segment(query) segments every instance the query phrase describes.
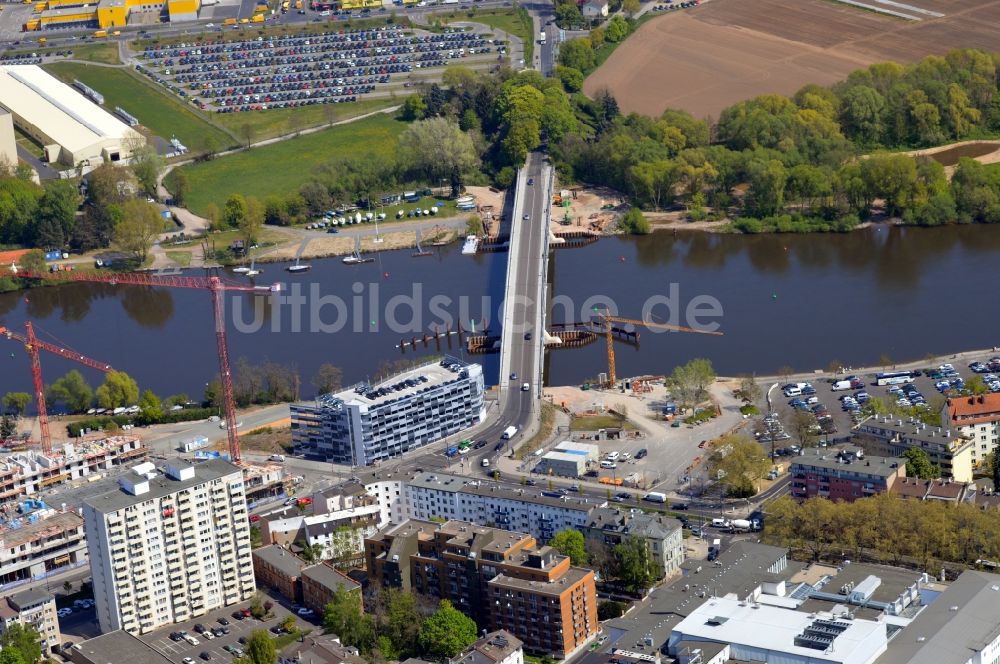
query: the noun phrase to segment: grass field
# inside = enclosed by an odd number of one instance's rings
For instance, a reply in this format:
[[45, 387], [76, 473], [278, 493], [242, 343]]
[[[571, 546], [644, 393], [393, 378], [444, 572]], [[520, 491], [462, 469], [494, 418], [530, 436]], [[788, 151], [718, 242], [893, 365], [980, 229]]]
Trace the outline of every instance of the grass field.
[[190, 265], [192, 258], [192, 253], [189, 251], [166, 251], [165, 253], [167, 257], [175, 262], [182, 267], [187, 267]]
[[[214, 116], [218, 123], [228, 128], [241, 140], [245, 140], [245, 127], [252, 128], [253, 142], [288, 134], [298, 130], [344, 120], [378, 110], [397, 105], [396, 101], [388, 99], [363, 99], [357, 102], [341, 104], [328, 104], [289, 109], [277, 109], [239, 113], [219, 114]], [[294, 125], [289, 118], [294, 118]]]
[[138, 118], [141, 123], [155, 133], [165, 139], [175, 136], [193, 152], [201, 152], [208, 149], [219, 150], [235, 143], [231, 137], [196, 114], [187, 106], [165, 92], [160, 91], [126, 69], [99, 67], [81, 63], [59, 62], [44, 67], [52, 74], [69, 83], [77, 79], [104, 95], [106, 109], [112, 113], [117, 105]]
[[80, 46], [73, 49], [72, 59], [107, 64], [121, 64], [117, 42], [104, 42]]
[[380, 115], [271, 145], [201, 163], [188, 165], [181, 168], [187, 175], [191, 190], [187, 196], [187, 205], [194, 213], [203, 214], [209, 202], [215, 202], [220, 208], [231, 193], [252, 195], [260, 199], [273, 194], [284, 194], [296, 191], [317, 167], [338, 156], [359, 155], [375, 158], [391, 155], [396, 150], [396, 138], [406, 125], [390, 115]]
[[573, 431], [595, 431], [599, 429], [617, 428], [632, 429], [636, 427], [626, 420], [622, 420], [613, 415], [595, 415], [591, 416], [573, 417], [570, 423], [570, 429]]

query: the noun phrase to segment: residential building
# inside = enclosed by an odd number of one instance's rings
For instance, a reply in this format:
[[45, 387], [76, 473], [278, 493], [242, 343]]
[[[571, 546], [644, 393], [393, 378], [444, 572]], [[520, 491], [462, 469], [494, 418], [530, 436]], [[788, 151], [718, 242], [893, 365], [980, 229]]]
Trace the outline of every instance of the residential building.
[[47, 657], [60, 649], [61, 637], [55, 601], [52, 595], [42, 590], [30, 589], [9, 595], [0, 604], [0, 634], [12, 624], [18, 624], [35, 629], [39, 634], [42, 654]]
[[583, 17], [587, 19], [600, 19], [608, 16], [609, 12], [609, 4], [607, 0], [588, 0], [582, 4], [581, 10]]
[[427, 364], [397, 375], [379, 385], [360, 384], [339, 393], [321, 396], [312, 404], [291, 404], [293, 442], [298, 451], [337, 463], [359, 466], [370, 465], [455, 434], [482, 421], [484, 417], [484, 388], [482, 366], [446, 356], [440, 363]]
[[580, 529], [586, 524], [591, 508], [607, 506], [607, 500], [564, 495], [535, 487], [506, 488], [492, 482], [474, 480], [464, 477], [439, 473], [424, 472], [417, 474], [404, 485], [405, 518], [424, 520], [438, 519], [467, 521], [507, 530], [527, 533], [540, 541], [546, 542], [559, 531], [569, 529]]
[[163, 653], [131, 634], [118, 630], [95, 637], [75, 644], [67, 650], [71, 661], [75, 664], [114, 664], [136, 662], [144, 664], [174, 664]]
[[456, 608], [475, 620], [481, 629], [504, 629], [522, 641], [526, 649], [565, 658], [584, 646], [597, 631], [595, 574], [592, 570], [572, 567], [569, 559], [547, 546], [539, 546], [531, 535], [456, 521], [441, 523], [411, 520], [385, 530], [366, 540], [366, 558], [369, 581], [375, 587], [396, 587], [434, 599], [449, 599]]
[[903, 478], [892, 485], [891, 491], [904, 499], [925, 500], [934, 500], [956, 504], [965, 502], [974, 503], [977, 499], [976, 483], [955, 482], [950, 479], [935, 479]]
[[13, 115], [14, 125], [43, 147], [46, 162], [59, 162], [68, 167], [85, 166], [95, 167], [106, 161], [128, 161], [134, 148], [145, 143], [145, 138], [139, 133], [73, 88], [36, 65], [2, 65], [0, 69], [0, 104]]
[[367, 664], [366, 660], [361, 656], [357, 648], [344, 646], [337, 635], [310, 636], [310, 635], [294, 642], [285, 648], [279, 655], [277, 664]]
[[884, 621], [855, 617], [851, 619], [830, 614], [812, 614], [777, 605], [742, 601], [733, 597], [711, 597], [704, 602], [673, 628], [667, 645], [670, 653], [675, 656], [680, 642], [697, 641], [729, 645], [731, 660], [761, 662], [769, 664], [870, 664], [887, 650], [887, 630]]
[[906, 420], [885, 416], [868, 418], [856, 427], [852, 442], [861, 447], [870, 455], [897, 458], [901, 457], [908, 449], [917, 448], [925, 452], [932, 463], [940, 467], [943, 475], [961, 482], [972, 481], [973, 442], [968, 438], [948, 428], [932, 427], [912, 419]]
[[113, 467], [145, 457], [148, 451], [137, 436], [122, 435], [113, 437], [79, 439], [59, 446], [48, 455], [34, 452], [21, 452], [0, 458], [0, 503], [24, 496], [31, 496], [56, 484], [83, 478], [89, 479]]
[[131, 633], [146, 633], [164, 626], [198, 617], [212, 610], [250, 599], [255, 592], [243, 474], [239, 467], [218, 458], [193, 465], [181, 459], [170, 459], [158, 467], [151, 463], [139, 464], [118, 478], [118, 487], [107, 491], [85, 499], [83, 509], [98, 620], [103, 633], [121, 629]]
[[977, 571], [965, 571], [938, 597], [921, 611], [905, 629], [904, 633], [891, 641], [887, 652], [878, 660], [876, 664], [995, 664], [1000, 658], [1000, 575]]
[[684, 560], [684, 546], [681, 522], [676, 519], [658, 514], [646, 513], [638, 509], [620, 509], [610, 507], [591, 509], [588, 521], [583, 531], [585, 537], [602, 543], [608, 547], [613, 547], [631, 538], [637, 538], [643, 540], [660, 573], [660, 578], [668, 577], [678, 572]]
[[5, 518], [0, 521], [0, 590], [5, 585], [34, 579], [59, 569], [80, 566], [87, 561], [87, 545], [83, 519], [77, 513], [69, 511], [58, 511], [44, 506], [27, 514]]
[[255, 549], [252, 554], [253, 570], [257, 583], [275, 590], [284, 596], [296, 602], [301, 602], [302, 596], [300, 581], [301, 574], [307, 563], [289, 550], [275, 545], [271, 545]]
[[321, 615], [337, 591], [356, 592], [360, 599], [361, 585], [329, 564], [322, 563], [306, 567], [301, 570], [300, 578], [302, 601], [303, 605]]
[[801, 456], [794, 457], [789, 466], [791, 496], [799, 501], [815, 497], [827, 498], [831, 500], [849, 502], [891, 490], [900, 480], [905, 478], [905, 462], [894, 458], [860, 456], [852, 450], [833, 452], [819, 449]]
[[971, 440], [973, 445], [971, 454], [973, 466], [980, 464], [990, 452], [996, 449], [1000, 438], [1000, 392], [980, 395], [947, 399], [942, 409], [941, 418], [942, 423], [947, 425], [958, 434]]
[[449, 664], [524, 664], [523, 643], [506, 630], [499, 630], [487, 634], [457, 655], [449, 660]]

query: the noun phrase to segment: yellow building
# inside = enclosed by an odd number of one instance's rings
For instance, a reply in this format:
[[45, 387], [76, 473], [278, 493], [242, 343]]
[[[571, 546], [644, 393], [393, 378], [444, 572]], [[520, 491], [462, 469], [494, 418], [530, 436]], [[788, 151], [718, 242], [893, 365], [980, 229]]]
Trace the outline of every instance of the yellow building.
[[200, 0], [100, 0], [95, 4], [85, 4], [85, 0], [48, 0], [39, 4], [42, 8], [41, 13], [24, 24], [24, 31], [40, 30], [53, 27], [96, 26], [102, 29], [125, 27], [132, 11], [161, 11], [165, 5], [171, 21], [197, 20], [201, 4]]
[[346, 10], [350, 10], [366, 8], [382, 7], [382, 0], [342, 0], [341, 5], [341, 9]]

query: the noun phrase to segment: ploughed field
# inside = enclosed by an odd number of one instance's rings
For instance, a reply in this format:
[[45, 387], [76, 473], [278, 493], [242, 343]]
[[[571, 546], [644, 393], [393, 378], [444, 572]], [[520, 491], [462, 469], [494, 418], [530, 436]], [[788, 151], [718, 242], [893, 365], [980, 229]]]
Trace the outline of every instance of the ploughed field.
[[955, 48], [972, 47], [1000, 52], [1000, 0], [904, 0], [906, 4], [945, 14], [942, 18], [908, 21], [824, 0], [713, 0], [698, 7], [652, 19], [630, 37], [585, 81], [584, 91], [590, 96], [605, 86], [612, 91], [623, 111], [657, 115], [667, 107], [685, 109], [697, 117], [717, 117], [722, 109], [738, 101], [764, 93], [792, 94], [807, 83], [829, 84], [844, 78], [850, 71], [885, 60], [909, 62], [929, 54], [942, 54]]

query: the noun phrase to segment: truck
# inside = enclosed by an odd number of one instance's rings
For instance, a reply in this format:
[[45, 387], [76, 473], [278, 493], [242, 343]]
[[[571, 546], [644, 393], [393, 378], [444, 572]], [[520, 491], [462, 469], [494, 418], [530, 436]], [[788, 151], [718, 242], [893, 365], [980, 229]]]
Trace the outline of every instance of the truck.
[[234, 26], [238, 23], [236, 18], [226, 18], [223, 22], [224, 27], [225, 26]]
[[666, 503], [667, 497], [664, 493], [656, 492], [649, 492], [644, 496], [644, 500], [651, 502], [662, 503]]
[[108, 32], [105, 30], [99, 30], [93, 33], [93, 37], [97, 39], [104, 38], [108, 37]]
[[739, 531], [743, 532], [750, 531], [752, 527], [751, 521], [744, 519], [736, 519], [731, 521], [730, 525], [731, 529], [735, 532]]
[[513, 426], [508, 426], [503, 432], [501, 438], [504, 440], [508, 440], [512, 438], [517, 432], [517, 427]]
[[252, 17], [251, 21], [254, 23], [263, 23], [265, 20], [265, 16], [262, 14], [256, 14]]
[[831, 386], [832, 391], [839, 391], [848, 390], [852, 389], [852, 382], [849, 380], [840, 380], [834, 382]]
[[544, 45], [545, 45], [546, 41], [546, 36], [545, 31], [541, 31], [540, 34], [539, 44]]

